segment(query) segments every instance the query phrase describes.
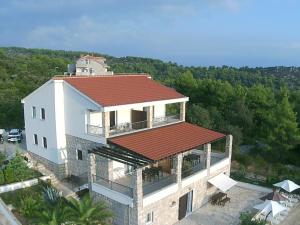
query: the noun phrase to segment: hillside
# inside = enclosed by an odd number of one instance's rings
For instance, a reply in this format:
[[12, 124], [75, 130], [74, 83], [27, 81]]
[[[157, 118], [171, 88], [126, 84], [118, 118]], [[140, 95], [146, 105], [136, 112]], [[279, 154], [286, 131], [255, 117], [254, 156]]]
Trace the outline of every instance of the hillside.
[[[190, 97], [190, 101], [187, 108], [187, 120], [198, 125], [234, 135], [234, 157], [240, 164], [239, 171], [245, 171], [245, 166], [249, 170], [268, 177], [268, 183], [281, 178], [290, 178], [300, 183], [300, 173], [286, 168], [285, 164], [300, 166], [300, 154], [299, 150], [300, 136], [299, 128], [300, 120], [300, 67], [247, 68], [219, 67], [186, 67], [170, 62], [164, 62], [160, 60], [136, 57], [123, 57], [119, 58], [93, 53], [107, 58], [107, 62], [113, 72], [149, 73], [155, 79], [169, 86]], [[68, 64], [85, 52], [65, 51], [58, 51], [43, 49], [36, 49], [14, 48], [0, 48], [0, 128], [24, 127], [22, 107], [20, 100], [56, 74], [63, 74]], [[239, 147], [243, 144], [252, 145], [254, 148], [249, 155], [243, 155], [239, 153]], [[284, 171], [288, 174], [283, 177]]]

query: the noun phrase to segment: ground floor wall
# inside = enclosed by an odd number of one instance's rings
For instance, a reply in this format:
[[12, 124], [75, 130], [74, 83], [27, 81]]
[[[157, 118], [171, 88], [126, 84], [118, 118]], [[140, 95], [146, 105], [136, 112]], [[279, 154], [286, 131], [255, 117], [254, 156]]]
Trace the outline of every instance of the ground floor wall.
[[[89, 168], [89, 159], [88, 161], [89, 156], [88, 151], [104, 145], [91, 141], [70, 135], [66, 135], [67, 153], [68, 159], [67, 166], [68, 174], [71, 175], [80, 177], [87, 176]], [[112, 169], [112, 161], [106, 158], [101, 157], [96, 155], [96, 175], [100, 177], [108, 178], [110, 173]], [[82, 155], [82, 159], [78, 159], [78, 151], [81, 151]]]
[[100, 201], [105, 202], [105, 203], [113, 213], [113, 225], [131, 225], [132, 223], [132, 219], [131, 215], [132, 215], [133, 208], [113, 200], [93, 191], [92, 192], [90, 188], [90, 193], [94, 201]]
[[[51, 161], [36, 154], [31, 152], [29, 152], [31, 158], [38, 163], [41, 163], [44, 167], [54, 173], [55, 175], [58, 179], [62, 179], [66, 177], [68, 173], [67, 172], [67, 164], [57, 164]], [[34, 166], [38, 166], [38, 164], [37, 165]]]
[[146, 223], [147, 214], [153, 212], [153, 221], [152, 225], [171, 225], [178, 222], [179, 210], [179, 199], [183, 196], [189, 192], [193, 191], [192, 212], [198, 209], [209, 201], [210, 197], [217, 191], [217, 188], [208, 183], [209, 179], [221, 173], [229, 174], [230, 166], [228, 165], [224, 167], [210, 174], [210, 175], [198, 180], [187, 186], [182, 188], [179, 183], [178, 191], [172, 194], [153, 203], [146, 206], [143, 206], [143, 210], [141, 211], [144, 222], [143, 224], [147, 224]]

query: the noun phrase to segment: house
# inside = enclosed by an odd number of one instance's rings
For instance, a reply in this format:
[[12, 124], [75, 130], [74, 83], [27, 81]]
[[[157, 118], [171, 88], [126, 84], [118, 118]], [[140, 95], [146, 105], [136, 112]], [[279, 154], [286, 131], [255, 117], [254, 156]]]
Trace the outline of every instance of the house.
[[69, 64], [68, 67], [68, 74], [73, 75], [81, 75], [79, 76], [88, 75], [99, 75], [97, 74], [106, 75], [112, 75], [113, 73], [112, 71], [108, 71], [109, 66], [105, 63], [106, 59], [102, 57], [96, 56], [86, 55], [82, 55], [76, 62], [75, 64]]
[[212, 194], [216, 192], [217, 188], [225, 191], [233, 185], [229, 177], [231, 161], [232, 143], [232, 136], [207, 129], [185, 122], [186, 106], [189, 98], [153, 80], [146, 74], [116, 74], [103, 76], [65, 76], [53, 78], [22, 100], [24, 109], [27, 148], [34, 157], [50, 169], [61, 179], [70, 175], [80, 178], [88, 178], [88, 184], [89, 190], [95, 200], [105, 200], [114, 213], [114, 224], [139, 225], [145, 224], [162, 225], [174, 224], [207, 202]]

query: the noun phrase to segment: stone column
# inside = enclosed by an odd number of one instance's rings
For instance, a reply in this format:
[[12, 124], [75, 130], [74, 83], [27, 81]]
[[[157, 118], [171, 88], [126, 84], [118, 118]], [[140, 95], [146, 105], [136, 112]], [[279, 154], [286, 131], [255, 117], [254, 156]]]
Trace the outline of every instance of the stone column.
[[92, 183], [96, 180], [94, 180], [94, 176], [92, 175], [96, 175], [96, 155], [93, 153], [89, 153], [88, 156], [88, 163], [89, 167], [88, 174], [88, 179], [90, 185]]
[[181, 153], [175, 156], [174, 157], [175, 161], [174, 159], [174, 168], [176, 176], [176, 183], [178, 184], [179, 188], [181, 188], [182, 172], [182, 168], [183, 154]]
[[186, 107], [186, 102], [180, 102], [180, 119], [181, 121], [185, 121]]
[[142, 172], [142, 168], [138, 168], [133, 171], [132, 178], [131, 183], [132, 181], [133, 195], [133, 207], [131, 212], [130, 221], [131, 219], [130, 224], [133, 225], [139, 225], [143, 224], [143, 217], [142, 213], [143, 205], [143, 189]]
[[231, 161], [232, 152], [232, 148], [233, 136], [231, 135], [227, 135], [226, 138], [225, 152], [225, 156], [229, 158], [229, 166], [228, 170], [227, 175], [230, 175]]
[[232, 148], [233, 136], [231, 135], [227, 135], [226, 138], [225, 154], [225, 156], [229, 158], [231, 161], [232, 152]]
[[147, 128], [152, 128], [153, 124], [153, 106], [148, 106], [146, 107], [147, 117]]
[[207, 173], [208, 177], [210, 175], [210, 171], [211, 157], [211, 144], [209, 143], [204, 145], [204, 150], [206, 154], [206, 163]]
[[109, 137], [110, 125], [110, 112], [102, 112], [102, 121], [103, 131], [103, 135], [106, 139], [107, 138]]

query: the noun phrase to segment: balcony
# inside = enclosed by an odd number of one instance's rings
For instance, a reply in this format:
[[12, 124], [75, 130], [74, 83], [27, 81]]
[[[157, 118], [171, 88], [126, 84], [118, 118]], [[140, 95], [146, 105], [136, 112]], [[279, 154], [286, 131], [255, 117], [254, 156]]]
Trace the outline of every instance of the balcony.
[[131, 179], [131, 177], [125, 176], [119, 179], [112, 181], [102, 177], [95, 175], [93, 175], [93, 179], [94, 183], [98, 184], [109, 189], [120, 193], [130, 197], [133, 198], [133, 188], [130, 187]]
[[178, 114], [176, 115], [172, 115], [160, 117], [153, 118], [153, 127], [155, 127], [169, 124], [179, 122], [180, 120], [180, 115]]
[[86, 125], [87, 129], [87, 132], [88, 134], [98, 136], [102, 136], [103, 132], [103, 128], [102, 127], [88, 124]]
[[138, 121], [140, 122], [128, 123], [121, 123], [115, 126], [110, 127], [110, 132], [109, 132], [111, 136], [120, 134], [125, 133], [127, 133], [135, 131], [140, 129], [144, 129], [147, 128], [147, 121]]
[[[148, 120], [142, 120], [144, 121], [132, 122], [120, 123], [114, 126], [112, 126], [111, 125], [109, 133], [111, 137], [112, 136], [133, 132], [144, 129], [150, 129]], [[168, 116], [160, 117], [153, 118], [152, 123], [152, 127], [157, 127], [169, 124], [175, 123], [180, 121], [180, 115], [172, 115]]]

